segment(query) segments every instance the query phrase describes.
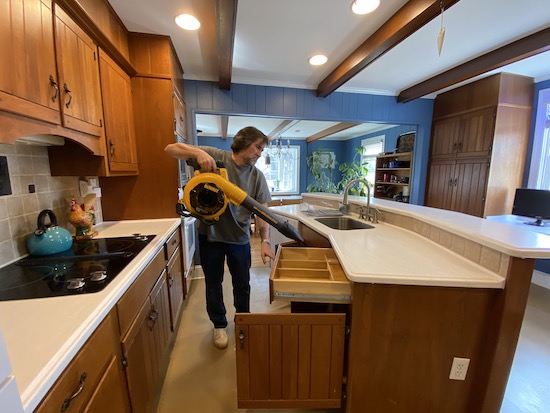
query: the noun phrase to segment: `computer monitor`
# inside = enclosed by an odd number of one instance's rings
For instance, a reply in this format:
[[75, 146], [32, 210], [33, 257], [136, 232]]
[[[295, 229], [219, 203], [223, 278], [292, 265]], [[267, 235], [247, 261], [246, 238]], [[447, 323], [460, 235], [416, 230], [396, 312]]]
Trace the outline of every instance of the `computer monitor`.
[[545, 225], [544, 220], [550, 219], [550, 190], [529, 189], [523, 188], [517, 188], [512, 211], [512, 215], [516, 215], [535, 218], [535, 221], [525, 222], [525, 224], [541, 226]]

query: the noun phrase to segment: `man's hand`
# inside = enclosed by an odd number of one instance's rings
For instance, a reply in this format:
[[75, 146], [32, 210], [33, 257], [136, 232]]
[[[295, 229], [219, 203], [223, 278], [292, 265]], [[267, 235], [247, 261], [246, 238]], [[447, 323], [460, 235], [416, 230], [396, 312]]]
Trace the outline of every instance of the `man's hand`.
[[261, 242], [261, 255], [262, 261], [265, 265], [268, 261], [267, 260], [268, 257], [273, 260], [275, 259], [275, 254], [271, 251], [269, 243], [265, 242]]

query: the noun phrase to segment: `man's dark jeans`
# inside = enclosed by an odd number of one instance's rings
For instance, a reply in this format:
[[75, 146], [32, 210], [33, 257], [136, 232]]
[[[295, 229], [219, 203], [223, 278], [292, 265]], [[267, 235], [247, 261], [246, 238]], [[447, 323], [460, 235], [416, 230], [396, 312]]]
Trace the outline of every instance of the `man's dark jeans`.
[[238, 245], [219, 242], [208, 242], [205, 235], [199, 233], [199, 243], [201, 265], [205, 276], [207, 312], [215, 328], [223, 328], [227, 327], [226, 310], [223, 299], [223, 290], [222, 286], [224, 271], [224, 265], [225, 257], [227, 257], [227, 263], [232, 279], [234, 304], [236, 312], [250, 312], [250, 280], [251, 252], [250, 243], [242, 245]]

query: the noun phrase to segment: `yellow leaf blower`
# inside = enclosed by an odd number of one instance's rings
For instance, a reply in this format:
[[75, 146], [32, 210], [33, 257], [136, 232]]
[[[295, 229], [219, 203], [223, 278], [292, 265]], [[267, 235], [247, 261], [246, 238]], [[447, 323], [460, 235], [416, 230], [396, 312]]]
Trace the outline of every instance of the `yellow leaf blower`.
[[184, 194], [176, 205], [176, 212], [183, 216], [193, 216], [210, 225], [218, 222], [219, 218], [224, 212], [230, 201], [237, 206], [241, 205], [277, 229], [284, 235], [297, 241], [304, 242], [303, 238], [293, 226], [281, 219], [251, 197], [247, 193], [227, 179], [226, 168], [220, 167], [214, 172], [202, 172], [196, 171], [194, 175], [183, 188]]

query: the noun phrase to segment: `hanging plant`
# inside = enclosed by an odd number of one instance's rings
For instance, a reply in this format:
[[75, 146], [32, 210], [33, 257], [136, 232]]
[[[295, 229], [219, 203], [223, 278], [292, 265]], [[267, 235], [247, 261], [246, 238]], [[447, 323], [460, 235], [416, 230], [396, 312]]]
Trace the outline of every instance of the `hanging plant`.
[[314, 182], [306, 187], [308, 192], [314, 192], [337, 193], [338, 189], [337, 185], [333, 183], [333, 173], [337, 163], [334, 154], [324, 149], [315, 149], [306, 159], [307, 165], [314, 178]]

